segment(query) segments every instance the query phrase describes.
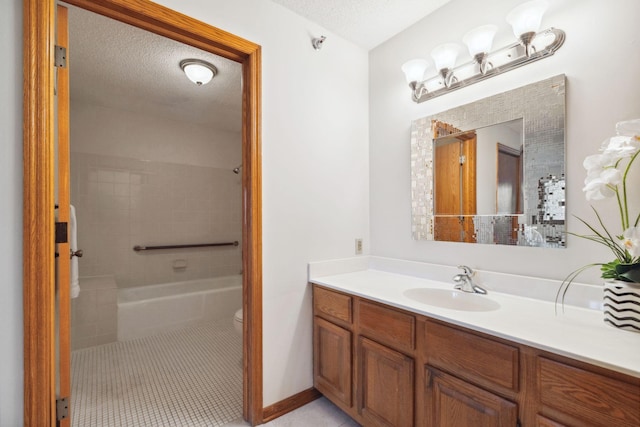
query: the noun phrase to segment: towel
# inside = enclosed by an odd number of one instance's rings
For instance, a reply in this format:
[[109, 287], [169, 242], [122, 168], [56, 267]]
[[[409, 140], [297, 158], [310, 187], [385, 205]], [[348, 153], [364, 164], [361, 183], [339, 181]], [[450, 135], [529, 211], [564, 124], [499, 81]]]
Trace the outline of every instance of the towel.
[[[79, 283], [78, 260], [78, 256], [72, 256], [70, 262], [70, 292], [71, 298], [75, 298], [79, 296], [80, 288]], [[77, 239], [77, 224], [75, 207], [70, 204], [69, 233], [70, 246], [71, 254], [78, 250]]]

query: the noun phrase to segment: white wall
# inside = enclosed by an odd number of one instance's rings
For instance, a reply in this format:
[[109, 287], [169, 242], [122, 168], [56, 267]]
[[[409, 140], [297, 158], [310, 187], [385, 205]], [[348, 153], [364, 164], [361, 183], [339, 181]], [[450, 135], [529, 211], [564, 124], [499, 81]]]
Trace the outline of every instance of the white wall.
[[22, 48], [22, 0], [1, 0], [0, 5], [0, 51], [4, 52], [6, 62], [0, 74], [0, 127], [1, 131], [0, 156], [0, 197], [3, 202], [3, 207], [0, 214], [0, 254], [0, 270], [3, 276], [0, 288], [0, 339], [2, 345], [0, 352], [0, 421], [1, 426], [18, 426], [23, 424], [23, 373], [22, 268]]
[[[268, 0], [209, 1], [163, 0], [159, 3], [262, 45], [262, 83], [263, 253], [264, 404], [269, 405], [312, 386], [312, 326], [311, 297], [306, 281], [306, 266], [308, 261], [354, 256], [354, 238], [363, 237], [367, 253], [369, 237], [368, 105], [367, 52]], [[328, 36], [323, 49], [316, 52], [311, 46], [311, 38], [322, 34]]]
[[[514, 38], [503, 17], [521, 0], [499, 0], [488, 2], [469, 0], [454, 0], [426, 18], [370, 52], [370, 142], [371, 252], [376, 255], [454, 265], [463, 264], [482, 269], [560, 279], [574, 269], [591, 262], [608, 261], [613, 257], [606, 249], [569, 235], [567, 249], [544, 249], [423, 241], [412, 241], [411, 236], [410, 191], [410, 121], [563, 73], [567, 76], [566, 110], [567, 196], [568, 229], [580, 233], [585, 232], [573, 215], [592, 220], [593, 215], [581, 191], [584, 178], [583, 160], [585, 156], [596, 153], [602, 141], [614, 133], [614, 125], [617, 121], [640, 117], [640, 86], [637, 79], [640, 74], [640, 35], [637, 30], [637, 18], [640, 14], [640, 3], [636, 0], [554, 0], [542, 23], [543, 29], [552, 26], [563, 29], [567, 35], [565, 44], [554, 56], [421, 104], [413, 103], [400, 68], [403, 62], [413, 58], [429, 58], [429, 52], [440, 43], [461, 40], [465, 32], [483, 23], [494, 23], [500, 27], [495, 46], [503, 46]], [[610, 202], [596, 205], [613, 227], [619, 223], [614, 204]], [[598, 270], [582, 275], [580, 281], [598, 283]], [[629, 198], [640, 209], [640, 190], [636, 186]], [[470, 58], [466, 51], [459, 61], [466, 62]]]

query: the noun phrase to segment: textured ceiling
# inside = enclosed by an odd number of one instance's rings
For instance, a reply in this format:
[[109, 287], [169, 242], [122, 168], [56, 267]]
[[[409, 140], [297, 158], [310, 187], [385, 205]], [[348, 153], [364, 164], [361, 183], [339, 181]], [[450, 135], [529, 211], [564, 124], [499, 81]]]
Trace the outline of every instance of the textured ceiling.
[[[70, 98], [75, 107], [86, 103], [106, 106], [131, 111], [142, 111], [147, 114], [164, 118], [205, 125], [215, 129], [239, 132], [241, 128], [241, 65], [218, 56], [82, 9], [69, 6], [69, 39]], [[218, 70], [218, 74], [208, 85], [198, 86], [189, 81], [179, 67], [179, 61], [187, 58], [197, 58], [212, 63]]]
[[[132, 111], [141, 111], [149, 115], [203, 125], [220, 130], [239, 132], [241, 128], [241, 65], [218, 56], [73, 6], [69, 6], [69, 58], [71, 99], [74, 107], [91, 104]], [[451, 0], [271, 0], [368, 50], [376, 46]], [[215, 65], [220, 73], [208, 84], [199, 87], [188, 80], [179, 67], [179, 62], [187, 58], [202, 59]]]
[[312, 21], [317, 23], [331, 31], [365, 49], [370, 50], [423, 18], [451, 0], [271, 0]]

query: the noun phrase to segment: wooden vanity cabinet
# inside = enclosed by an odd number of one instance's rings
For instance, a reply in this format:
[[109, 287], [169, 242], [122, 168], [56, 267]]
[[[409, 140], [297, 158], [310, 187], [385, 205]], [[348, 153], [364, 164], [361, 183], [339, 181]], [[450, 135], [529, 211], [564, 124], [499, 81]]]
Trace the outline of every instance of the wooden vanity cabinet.
[[412, 427], [414, 423], [414, 360], [410, 357], [363, 337], [359, 337], [357, 353], [358, 357], [358, 411], [362, 419], [363, 424], [367, 426], [394, 427]]
[[340, 402], [347, 408], [352, 407], [352, 341], [351, 332], [318, 317], [314, 323], [314, 383], [316, 388], [331, 400]]
[[425, 426], [433, 427], [482, 426], [516, 426], [518, 422], [518, 405], [514, 402], [517, 398], [519, 387], [519, 351], [518, 347], [459, 329], [435, 321], [427, 320], [425, 324], [424, 354], [426, 363], [424, 380], [425, 384], [424, 404], [425, 408]]
[[362, 299], [358, 299], [355, 304], [355, 326], [358, 336], [358, 344], [356, 350], [356, 389], [358, 413], [364, 425], [383, 427], [410, 427], [414, 425], [415, 365], [414, 355], [416, 346], [416, 316], [387, 306]]
[[568, 425], [583, 425], [607, 427], [611, 426], [622, 427], [635, 427], [640, 426], [640, 378], [628, 383], [621, 375], [619, 379], [614, 373], [608, 372], [593, 367], [564, 360], [556, 360], [543, 356], [538, 356], [536, 361], [537, 385], [538, 399], [541, 411]]
[[353, 394], [353, 334], [352, 330], [353, 316], [353, 298], [348, 295], [314, 286], [313, 291], [314, 323], [313, 345], [314, 353], [313, 365], [314, 369], [314, 387], [342, 409], [352, 415], [356, 414], [352, 411], [354, 401]]
[[425, 401], [426, 405], [425, 425], [433, 427], [454, 427], [465, 426], [500, 427], [504, 426], [515, 427], [518, 422], [518, 409], [516, 404], [499, 396], [449, 374], [444, 373], [437, 369], [427, 366], [425, 377], [426, 386]]
[[437, 320], [355, 296], [314, 285], [314, 383], [316, 388], [363, 426], [388, 427], [530, 426], [539, 427], [640, 427], [640, 379]]
[[559, 423], [555, 421], [538, 414], [536, 417], [536, 421], [535, 426], [538, 427], [569, 427], [567, 426]]
[[451, 327], [435, 321], [426, 321], [425, 336], [423, 352], [426, 356], [428, 364], [449, 372], [461, 378], [487, 388], [508, 394], [519, 391], [519, 347], [463, 330], [457, 327]]

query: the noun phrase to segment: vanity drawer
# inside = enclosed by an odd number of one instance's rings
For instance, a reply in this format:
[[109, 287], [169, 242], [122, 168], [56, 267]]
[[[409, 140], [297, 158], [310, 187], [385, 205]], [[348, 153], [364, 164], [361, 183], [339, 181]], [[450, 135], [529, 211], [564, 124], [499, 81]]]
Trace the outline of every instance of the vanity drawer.
[[415, 348], [415, 325], [416, 321], [415, 316], [402, 312], [377, 304], [359, 300], [358, 311], [358, 322], [361, 333], [375, 339], [375, 340], [400, 350], [413, 351]]
[[352, 297], [347, 295], [315, 286], [313, 288], [313, 297], [315, 314], [326, 318], [330, 320], [335, 320], [351, 324], [353, 320], [352, 309]]
[[594, 426], [640, 426], [640, 386], [639, 382], [632, 384], [542, 357], [538, 357], [538, 397], [544, 408], [551, 408]]
[[428, 364], [450, 372], [461, 378], [483, 385], [496, 385], [512, 391], [519, 391], [519, 351], [517, 347], [433, 322], [427, 322], [426, 327], [425, 348]]

